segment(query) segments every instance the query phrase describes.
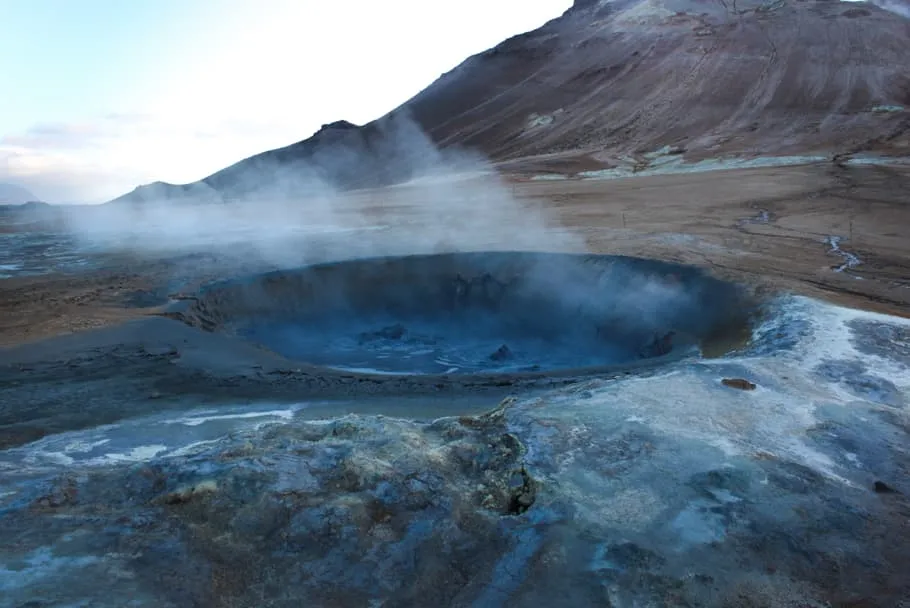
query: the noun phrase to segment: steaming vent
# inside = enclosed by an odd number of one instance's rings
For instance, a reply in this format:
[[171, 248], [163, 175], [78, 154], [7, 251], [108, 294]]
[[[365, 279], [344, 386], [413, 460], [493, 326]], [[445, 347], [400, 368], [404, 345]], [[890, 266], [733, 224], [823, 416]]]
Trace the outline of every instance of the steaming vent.
[[749, 336], [754, 303], [744, 289], [686, 266], [628, 257], [497, 252], [440, 254], [345, 261], [215, 283], [203, 289], [196, 300], [175, 316], [202, 329], [235, 334], [291, 359], [326, 368], [367, 374], [456, 376], [468, 374], [564, 374], [655, 365], [683, 357], [723, 352], [741, 344]]

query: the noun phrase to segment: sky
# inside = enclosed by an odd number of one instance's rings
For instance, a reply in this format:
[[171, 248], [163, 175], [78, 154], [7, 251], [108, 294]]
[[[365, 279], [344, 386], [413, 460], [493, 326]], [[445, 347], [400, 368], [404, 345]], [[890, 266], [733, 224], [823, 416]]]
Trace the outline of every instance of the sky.
[[361, 125], [395, 108], [467, 58], [521, 32], [532, 30], [567, 10], [572, 0], [464, 0], [442, 3], [419, 0], [355, 0], [348, 2], [297, 0], [0, 0], [0, 182], [18, 184], [47, 202], [103, 202], [151, 181], [193, 182], [250, 155], [307, 138], [324, 124], [344, 119]]

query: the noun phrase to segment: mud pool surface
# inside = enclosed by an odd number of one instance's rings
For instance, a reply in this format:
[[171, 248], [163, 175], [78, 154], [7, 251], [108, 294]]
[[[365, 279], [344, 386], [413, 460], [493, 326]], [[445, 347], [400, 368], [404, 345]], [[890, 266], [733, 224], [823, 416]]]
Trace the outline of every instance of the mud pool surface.
[[503, 372], [522, 372], [618, 365], [640, 359], [639, 353], [634, 348], [572, 341], [568, 336], [561, 340], [529, 337], [518, 331], [511, 332], [490, 322], [486, 327], [475, 317], [448, 320], [446, 324], [430, 321], [419, 321], [403, 324], [393, 317], [362, 321], [359, 326], [348, 323], [321, 327], [319, 332], [306, 325], [268, 325], [251, 329], [245, 335], [255, 341], [274, 346], [275, 351], [288, 357], [342, 370], [365, 373], [414, 374], [453, 374]]
[[447, 376], [558, 372], [567, 375], [636, 367], [699, 354], [701, 345], [736, 342], [732, 336], [748, 331], [759, 315], [760, 303], [744, 287], [716, 279], [687, 266], [628, 257], [516, 252], [477, 252], [359, 259], [245, 277], [207, 285], [170, 308], [166, 314], [206, 330], [234, 335], [308, 365], [364, 374]]

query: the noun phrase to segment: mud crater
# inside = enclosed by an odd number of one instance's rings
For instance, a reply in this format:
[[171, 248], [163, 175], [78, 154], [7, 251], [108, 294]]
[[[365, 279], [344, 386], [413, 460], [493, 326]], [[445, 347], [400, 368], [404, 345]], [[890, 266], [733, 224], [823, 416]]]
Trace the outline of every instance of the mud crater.
[[196, 298], [178, 303], [170, 314], [205, 330], [231, 333], [291, 359], [326, 368], [360, 374], [436, 376], [578, 373], [652, 365], [704, 352], [717, 353], [741, 344], [743, 336], [748, 335], [757, 306], [748, 290], [687, 266], [630, 257], [506, 252], [478, 252], [361, 259], [318, 265], [218, 282], [204, 287]]

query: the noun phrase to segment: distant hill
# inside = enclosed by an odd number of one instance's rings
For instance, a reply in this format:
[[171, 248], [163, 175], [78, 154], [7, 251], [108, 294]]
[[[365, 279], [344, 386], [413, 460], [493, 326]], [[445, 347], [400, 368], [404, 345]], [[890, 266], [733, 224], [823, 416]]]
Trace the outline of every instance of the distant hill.
[[19, 205], [31, 202], [36, 202], [40, 199], [26, 189], [14, 184], [4, 183], [0, 183], [0, 205]]
[[157, 182], [139, 187], [111, 202], [146, 203], [156, 201], [222, 202], [250, 197], [266, 197], [299, 196], [319, 184], [332, 188], [348, 189], [389, 184], [405, 180], [421, 167], [430, 163], [437, 153], [433, 144], [405, 113], [388, 116], [362, 127], [343, 120], [324, 125], [312, 137], [286, 147], [258, 154], [219, 171], [195, 183], [180, 185]]
[[439, 148], [460, 147], [477, 150], [495, 162], [535, 159], [538, 166], [609, 168], [619, 160], [670, 149], [690, 160], [728, 156], [835, 155], [863, 152], [910, 155], [910, 18], [910, 0], [875, 0], [876, 4], [812, 0], [577, 0], [572, 8], [535, 31], [514, 37], [467, 60], [388, 115], [361, 127], [342, 121], [325, 126], [309, 139], [244, 160], [186, 187], [156, 184], [117, 199], [128, 201], [183, 198], [203, 192], [214, 201], [277, 189], [293, 190], [314, 175], [337, 188], [355, 188], [406, 179], [428, 149], [401, 121], [406, 117]]

